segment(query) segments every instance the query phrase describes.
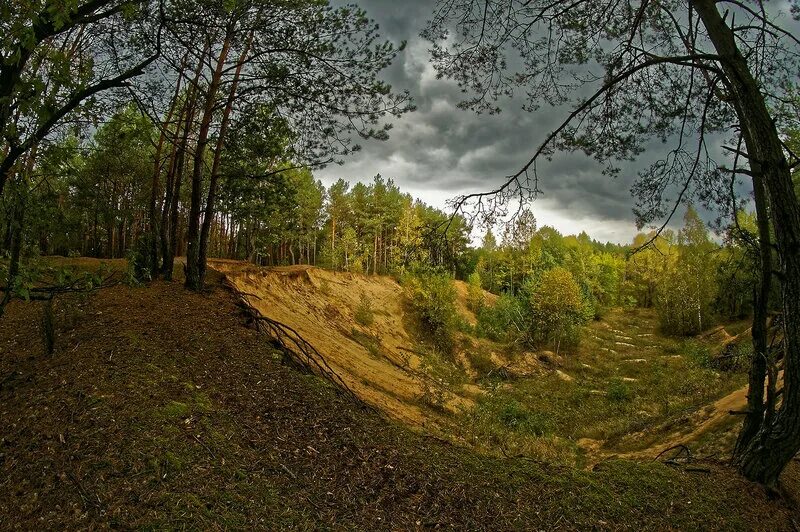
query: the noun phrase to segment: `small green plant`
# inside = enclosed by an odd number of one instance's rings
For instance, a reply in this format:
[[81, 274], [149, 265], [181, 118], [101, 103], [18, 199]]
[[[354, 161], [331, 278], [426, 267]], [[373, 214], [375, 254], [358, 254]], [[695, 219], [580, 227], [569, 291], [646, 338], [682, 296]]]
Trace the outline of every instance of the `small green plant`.
[[366, 334], [353, 327], [351, 333], [353, 339], [359, 344], [366, 349], [370, 355], [375, 358], [379, 358], [381, 354], [380, 349], [381, 342], [379, 337]]
[[552, 423], [546, 415], [538, 413], [532, 412], [516, 401], [514, 400], [505, 403], [498, 413], [499, 420], [508, 428], [514, 431], [525, 433], [535, 436], [543, 436], [552, 432], [553, 428]]
[[692, 366], [699, 368], [711, 368], [712, 364], [711, 357], [708, 348], [698, 343], [690, 341], [685, 342], [685, 352], [688, 360]]
[[497, 301], [494, 306], [484, 306], [477, 313], [478, 322], [476, 328], [476, 333], [480, 336], [496, 341], [515, 341], [522, 333], [526, 327], [525, 317], [526, 313], [519, 299], [509, 294], [503, 294]]
[[614, 379], [609, 383], [606, 394], [609, 401], [617, 403], [622, 403], [631, 401], [633, 397], [633, 393], [628, 384], [620, 379]]
[[149, 236], [138, 239], [134, 247], [129, 250], [126, 255], [127, 265], [124, 278], [124, 282], [132, 287], [152, 280], [152, 275], [155, 270], [155, 259], [152, 255], [151, 250], [151, 240]]
[[374, 312], [371, 301], [366, 293], [362, 292], [360, 298], [359, 303], [354, 312], [354, 318], [357, 323], [365, 327], [370, 327], [374, 322]]
[[421, 274], [415, 275], [406, 273], [402, 278], [401, 283], [405, 287], [406, 296], [419, 317], [425, 334], [436, 348], [447, 353], [451, 352], [454, 347], [454, 334], [459, 326], [459, 317], [456, 306], [456, 290], [450, 277], [446, 274]]

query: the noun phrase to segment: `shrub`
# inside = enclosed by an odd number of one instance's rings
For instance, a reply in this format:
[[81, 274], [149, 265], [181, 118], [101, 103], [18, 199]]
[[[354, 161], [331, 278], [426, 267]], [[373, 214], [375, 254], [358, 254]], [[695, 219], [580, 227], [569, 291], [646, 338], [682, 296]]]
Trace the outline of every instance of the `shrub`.
[[456, 291], [452, 281], [447, 274], [410, 274], [406, 273], [402, 277], [401, 281], [405, 289], [406, 296], [417, 314], [425, 332], [429, 334], [431, 342], [436, 348], [446, 352], [451, 352], [453, 348], [453, 335], [459, 325], [459, 319], [456, 306]]
[[371, 302], [366, 293], [362, 292], [360, 298], [359, 304], [355, 310], [354, 314], [354, 318], [357, 323], [365, 327], [371, 326], [374, 322], [374, 314]]
[[477, 313], [483, 308], [485, 301], [484, 293], [482, 287], [480, 274], [477, 272], [473, 272], [468, 278], [467, 305], [470, 310]]
[[610, 401], [618, 403], [627, 402], [633, 399], [633, 393], [629, 386], [625, 382], [620, 379], [613, 379], [609, 384], [607, 390], [607, 397]]
[[504, 404], [498, 412], [498, 418], [506, 427], [517, 432], [525, 433], [536, 436], [542, 436], [551, 433], [553, 429], [552, 422], [546, 415], [532, 412], [516, 401], [512, 400]]
[[560, 267], [556, 267], [543, 273], [539, 283], [530, 289], [531, 318], [528, 333], [528, 342], [536, 347], [549, 344], [558, 352], [563, 345], [576, 345], [579, 340], [581, 328], [592, 316], [594, 311], [586, 301], [577, 282], [569, 271]]
[[520, 333], [528, 328], [527, 318], [528, 314], [521, 301], [515, 297], [504, 293], [492, 307], [485, 306], [478, 311], [477, 335], [496, 341], [515, 341], [520, 337]]
[[127, 251], [126, 255], [127, 265], [124, 282], [130, 285], [137, 285], [152, 280], [152, 275], [156, 268], [156, 259], [152, 256], [151, 237], [146, 235], [136, 241], [135, 246]]
[[495, 365], [488, 354], [481, 350], [477, 351], [469, 351], [467, 354], [470, 364], [475, 371], [482, 377], [487, 375], [495, 369]]
[[688, 341], [684, 343], [685, 352], [688, 360], [693, 367], [708, 369], [712, 367], [711, 358], [708, 348], [698, 343], [692, 341]]

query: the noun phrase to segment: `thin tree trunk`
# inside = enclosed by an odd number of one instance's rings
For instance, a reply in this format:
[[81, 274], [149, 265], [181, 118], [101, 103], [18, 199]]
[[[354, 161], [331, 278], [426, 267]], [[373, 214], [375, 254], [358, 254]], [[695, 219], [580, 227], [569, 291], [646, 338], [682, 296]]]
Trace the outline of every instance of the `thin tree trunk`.
[[[249, 51], [253, 35], [251, 31], [247, 42], [239, 57], [226, 104], [224, 109], [214, 153], [208, 192], [203, 222], [201, 226], [197, 266], [199, 282], [198, 289], [202, 289], [205, 281], [209, 234], [214, 212], [221, 157], [231, 113], [235, 99], [243, 65]], [[220, 57], [220, 64], [224, 64], [224, 58]]]
[[206, 43], [198, 62], [194, 74], [193, 82], [187, 94], [184, 106], [182, 135], [174, 163], [174, 185], [170, 204], [165, 206], [165, 212], [169, 208], [169, 238], [166, 238], [167, 233], [164, 229], [163, 234], [162, 245], [166, 250], [163, 260], [162, 271], [165, 280], [171, 280], [174, 268], [174, 260], [178, 250], [178, 217], [180, 198], [186, 155], [188, 149], [189, 137], [194, 121], [197, 100], [198, 86], [205, 60], [210, 51], [210, 44]]
[[[180, 68], [180, 74], [177, 80], [170, 107], [166, 118], [162, 124], [160, 129], [159, 138], [154, 156], [154, 164], [152, 180], [150, 201], [148, 210], [149, 222], [148, 230], [150, 238], [148, 245], [150, 256], [148, 263], [151, 265], [151, 270], [155, 277], [158, 263], [158, 241], [159, 231], [157, 222], [156, 211], [157, 200], [160, 188], [160, 176], [163, 166], [161, 159], [163, 147], [166, 139], [168, 129], [172, 121], [179, 99], [182, 78], [188, 56], [188, 51], [182, 60]], [[176, 131], [180, 128], [176, 127]]]
[[193, 158], [192, 183], [187, 240], [186, 274], [185, 287], [195, 291], [203, 290], [199, 264], [200, 256], [200, 226], [202, 183], [204, 160], [210, 128], [213, 117], [216, 99], [232, 39], [232, 31], [228, 28], [206, 95], [198, 135], [196, 147]]

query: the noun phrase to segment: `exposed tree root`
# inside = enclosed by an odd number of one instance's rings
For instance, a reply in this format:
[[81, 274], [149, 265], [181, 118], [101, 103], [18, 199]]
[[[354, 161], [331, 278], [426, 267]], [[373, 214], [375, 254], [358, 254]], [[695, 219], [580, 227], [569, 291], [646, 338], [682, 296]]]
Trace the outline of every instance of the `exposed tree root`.
[[346, 394], [362, 405], [367, 406], [352, 390], [343, 379], [327, 362], [314, 346], [304, 339], [296, 330], [289, 326], [260, 314], [258, 310], [250, 304], [248, 298], [258, 296], [240, 291], [227, 280], [224, 284], [235, 293], [242, 303], [242, 307], [259, 332], [264, 332], [278, 343], [285, 352], [291, 355], [294, 361], [310, 371], [326, 378], [338, 386]]

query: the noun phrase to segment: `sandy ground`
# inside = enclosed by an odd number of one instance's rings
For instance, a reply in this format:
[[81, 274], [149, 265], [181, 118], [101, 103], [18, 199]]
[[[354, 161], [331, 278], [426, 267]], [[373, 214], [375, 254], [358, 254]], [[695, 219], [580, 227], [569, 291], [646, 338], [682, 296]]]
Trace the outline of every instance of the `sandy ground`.
[[[412, 426], [431, 428], [437, 426], [438, 412], [424, 406], [433, 403], [451, 413], [457, 413], [475, 405], [469, 394], [457, 395], [424, 373], [418, 347], [406, 329], [407, 316], [402, 287], [390, 277], [334, 272], [307, 266], [260, 268], [240, 262], [213, 260], [211, 266], [224, 274], [238, 290], [249, 295], [247, 301], [263, 315], [292, 327], [308, 342], [315, 347], [351, 390], [367, 403]], [[354, 315], [364, 299], [371, 303], [373, 322], [369, 325], [359, 324]], [[474, 323], [475, 318], [466, 308], [466, 285], [459, 287], [459, 307], [465, 318]]]

